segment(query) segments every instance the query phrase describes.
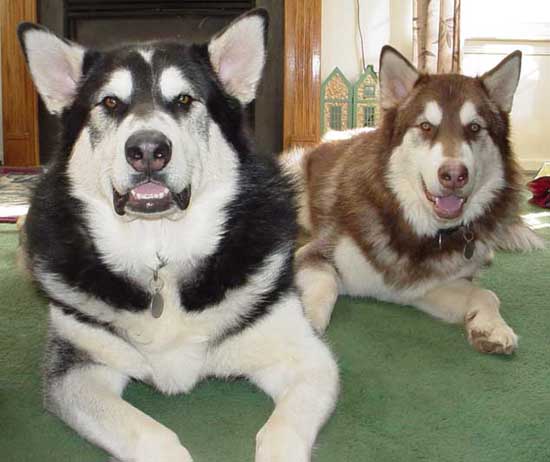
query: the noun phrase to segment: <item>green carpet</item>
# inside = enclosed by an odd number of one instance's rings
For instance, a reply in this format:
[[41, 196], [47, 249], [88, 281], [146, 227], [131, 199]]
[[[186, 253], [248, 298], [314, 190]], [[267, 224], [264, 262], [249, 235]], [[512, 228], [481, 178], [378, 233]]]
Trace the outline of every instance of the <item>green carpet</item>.
[[[343, 388], [335, 414], [320, 434], [314, 462], [406, 462], [411, 461], [464, 462], [541, 462], [550, 460], [550, 283], [550, 250], [529, 255], [499, 254], [493, 266], [482, 275], [482, 284], [500, 294], [504, 316], [520, 336], [520, 350], [512, 357], [485, 356], [475, 352], [468, 344], [461, 328], [440, 323], [413, 309], [374, 301], [345, 298], [339, 301], [327, 337], [339, 359]], [[0, 460], [32, 462], [105, 462], [106, 454], [87, 443], [58, 420], [44, 412], [41, 405], [40, 372], [41, 351], [46, 330], [46, 303], [13, 268], [17, 235], [13, 225], [1, 225], [0, 233]], [[270, 414], [272, 404], [266, 396], [244, 381], [226, 382], [212, 380], [200, 385], [188, 396], [166, 397], [142, 384], [132, 384], [124, 395], [129, 401], [175, 431], [197, 462], [253, 461], [255, 434]], [[550, 227], [540, 231], [550, 242]]]

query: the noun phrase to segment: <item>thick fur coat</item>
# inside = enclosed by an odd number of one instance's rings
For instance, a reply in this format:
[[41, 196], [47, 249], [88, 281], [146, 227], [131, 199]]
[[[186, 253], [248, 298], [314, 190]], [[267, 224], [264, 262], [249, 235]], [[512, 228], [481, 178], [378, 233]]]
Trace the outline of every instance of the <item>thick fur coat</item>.
[[108, 451], [117, 461], [180, 462], [193, 460], [178, 435], [124, 401], [120, 396], [129, 380], [141, 380], [166, 393], [188, 392], [206, 376], [244, 376], [271, 395], [275, 402], [275, 411], [257, 437], [256, 462], [307, 462], [318, 431], [332, 411], [338, 390], [338, 372], [332, 355], [307, 322], [293, 280], [293, 250], [296, 228], [292, 186], [274, 161], [257, 156], [246, 130], [244, 107], [253, 99], [265, 59], [267, 16], [263, 10], [255, 10], [235, 21], [207, 44], [145, 43], [104, 51], [89, 50], [56, 37], [41, 27], [28, 24], [20, 26], [20, 38], [33, 79], [49, 111], [60, 116], [62, 129], [60, 148], [36, 190], [25, 225], [28, 259], [33, 275], [50, 301], [50, 325], [45, 367], [45, 400], [48, 407], [83, 436]]
[[453, 322], [466, 322], [470, 341], [482, 352], [511, 353], [517, 345], [517, 337], [498, 314], [498, 298], [469, 282], [490, 261], [495, 248], [528, 250], [541, 246], [541, 241], [522, 222], [519, 211], [523, 182], [509, 142], [509, 113], [520, 70], [521, 55], [517, 51], [484, 76], [473, 78], [460, 75], [422, 75], [395, 50], [387, 46], [382, 51], [380, 67], [381, 102], [384, 112], [380, 127], [373, 131], [361, 132], [347, 139], [325, 142], [310, 151], [287, 153], [281, 161], [301, 184], [300, 223], [311, 233], [312, 241], [298, 251], [298, 281], [307, 311], [314, 325], [321, 331], [325, 329], [338, 293], [375, 297], [383, 300], [415, 305], [442, 319]]

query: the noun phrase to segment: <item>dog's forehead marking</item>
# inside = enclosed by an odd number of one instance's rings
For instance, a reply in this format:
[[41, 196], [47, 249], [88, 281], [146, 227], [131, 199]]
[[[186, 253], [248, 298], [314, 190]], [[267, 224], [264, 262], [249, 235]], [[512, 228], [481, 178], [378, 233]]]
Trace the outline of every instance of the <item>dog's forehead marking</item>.
[[189, 81], [183, 76], [181, 70], [174, 66], [170, 66], [163, 70], [159, 79], [159, 87], [162, 95], [165, 100], [169, 101], [173, 99], [177, 96], [182, 93], [190, 94], [192, 91], [192, 87]]
[[466, 100], [462, 106], [459, 112], [461, 124], [466, 125], [476, 120], [481, 119], [477, 111], [475, 104], [469, 100]]
[[131, 71], [124, 68], [115, 70], [101, 92], [101, 97], [110, 96], [114, 96], [126, 102], [130, 99], [133, 89], [133, 80]]
[[429, 122], [433, 125], [440, 125], [443, 117], [443, 112], [439, 104], [435, 101], [430, 101], [425, 105], [424, 115], [428, 122]]
[[145, 61], [150, 64], [152, 63], [152, 59], [154, 52], [153, 50], [149, 48], [144, 48], [146, 49], [142, 49], [138, 50], [138, 51]]

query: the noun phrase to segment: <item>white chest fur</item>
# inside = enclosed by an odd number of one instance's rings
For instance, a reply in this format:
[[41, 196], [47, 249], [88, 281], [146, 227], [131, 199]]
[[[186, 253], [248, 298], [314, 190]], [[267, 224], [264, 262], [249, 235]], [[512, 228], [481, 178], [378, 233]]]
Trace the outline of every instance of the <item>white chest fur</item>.
[[168, 265], [159, 271], [159, 277], [165, 282], [161, 293], [165, 304], [160, 318], [154, 318], [150, 309], [139, 313], [117, 310], [94, 298], [56, 282], [51, 288], [59, 292], [64, 291], [64, 299], [73, 303], [84, 313], [94, 316], [101, 312], [100, 320], [113, 326], [120, 337], [113, 336], [104, 329], [79, 322], [56, 307], [52, 307], [52, 323], [58, 335], [65, 338], [87, 353], [96, 361], [126, 372], [130, 376], [153, 383], [159, 389], [167, 393], [186, 392], [206, 374], [208, 355], [219, 336], [239, 323], [255, 305], [258, 300], [274, 286], [291, 250], [290, 246], [272, 254], [256, 272], [249, 277], [246, 284], [230, 289], [219, 303], [207, 306], [204, 311], [190, 312], [181, 306], [178, 280], [174, 265]]
[[[72, 315], [65, 314], [53, 304], [51, 308], [51, 323], [57, 335], [65, 339], [84, 352], [95, 362], [106, 365], [125, 373], [129, 376], [149, 382], [165, 393], [188, 392], [202, 376], [209, 344], [219, 327], [208, 322], [203, 316], [187, 313], [181, 309], [174, 284], [167, 284], [162, 292], [165, 304], [162, 315], [158, 318], [153, 317], [150, 310], [138, 313], [134, 313], [105, 308], [102, 320], [108, 322], [115, 331], [115, 335], [100, 327], [77, 321]], [[95, 311], [103, 302], [80, 295], [82, 303], [78, 306], [85, 312]]]
[[[408, 304], [424, 295], [431, 289], [447, 281], [473, 276], [479, 268], [486, 257], [488, 250], [482, 243], [476, 243], [476, 256], [469, 262], [465, 262], [462, 256], [458, 254], [452, 257], [444, 257], [433, 262], [434, 268], [434, 273], [433, 277], [424, 278], [416, 283], [402, 287], [397, 287], [386, 283], [383, 276], [368, 260], [352, 238], [344, 236], [337, 242], [334, 252], [334, 260], [341, 279], [341, 293], [356, 296], [368, 296], [386, 301], [404, 304]], [[405, 263], [402, 256], [389, 253], [384, 256], [395, 265], [401, 265]], [[449, 276], [441, 276], [442, 272]], [[439, 268], [434, 267], [439, 264]]]

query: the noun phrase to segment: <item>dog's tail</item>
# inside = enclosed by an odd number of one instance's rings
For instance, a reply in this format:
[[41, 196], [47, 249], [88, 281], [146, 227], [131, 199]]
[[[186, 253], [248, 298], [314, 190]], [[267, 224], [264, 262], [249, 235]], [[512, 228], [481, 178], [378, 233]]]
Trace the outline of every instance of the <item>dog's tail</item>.
[[297, 193], [298, 217], [298, 222], [301, 227], [308, 231], [311, 229], [309, 207], [309, 202], [307, 192], [307, 182], [305, 166], [306, 162], [307, 148], [297, 146], [289, 149], [280, 154], [278, 160], [283, 170], [292, 180], [295, 186]]
[[497, 238], [496, 243], [497, 248], [501, 250], [510, 251], [528, 252], [536, 250], [541, 250], [545, 248], [545, 242], [527, 223], [520, 219], [517, 223], [509, 224], [506, 226], [501, 226], [497, 228], [496, 233]]

